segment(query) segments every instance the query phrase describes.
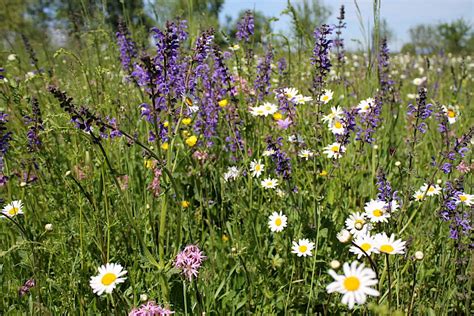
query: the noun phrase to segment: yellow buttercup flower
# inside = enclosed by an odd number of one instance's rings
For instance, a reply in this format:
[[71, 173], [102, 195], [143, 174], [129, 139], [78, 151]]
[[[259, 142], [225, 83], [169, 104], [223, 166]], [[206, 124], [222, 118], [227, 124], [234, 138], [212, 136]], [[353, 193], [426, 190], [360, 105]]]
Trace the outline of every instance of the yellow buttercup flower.
[[162, 144], [161, 143], [161, 148], [164, 150], [168, 150], [169, 146], [169, 144], [170, 143], [166, 142]]
[[145, 158], [144, 163], [145, 168], [149, 169], [153, 169], [154, 166], [152, 165], [154, 165], [153, 160], [147, 159], [146, 160]]
[[277, 112], [273, 114], [273, 119], [279, 121], [277, 120], [281, 120], [283, 119], [283, 115], [279, 112]]
[[188, 125], [191, 124], [192, 120], [191, 118], [184, 118], [182, 121], [182, 122], [184, 125]]
[[227, 99], [223, 99], [219, 101], [218, 104], [221, 108], [222, 106], [222, 108], [227, 106], [228, 105], [228, 101]]
[[196, 145], [197, 141], [198, 140], [196, 136], [192, 135], [193, 136], [188, 137], [185, 142], [186, 142], [186, 144], [190, 147], [192, 147]]
[[329, 173], [325, 170], [322, 170], [319, 174], [321, 176], [325, 176]]
[[184, 208], [188, 208], [190, 206], [190, 202], [186, 201], [187, 200], [183, 200], [182, 202], [181, 200], [181, 206]]
[[163, 125], [166, 129], [169, 125], [169, 122], [167, 121], [166, 120], [163, 124]]

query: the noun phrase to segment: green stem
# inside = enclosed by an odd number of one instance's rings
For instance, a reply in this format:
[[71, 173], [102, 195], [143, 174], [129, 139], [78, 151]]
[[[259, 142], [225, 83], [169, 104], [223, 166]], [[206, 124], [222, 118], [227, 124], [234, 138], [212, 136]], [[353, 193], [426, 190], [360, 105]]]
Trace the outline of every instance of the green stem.
[[391, 304], [392, 295], [391, 286], [391, 277], [390, 273], [389, 258], [389, 254], [386, 253], [386, 264], [387, 268], [388, 284], [388, 288], [389, 292], [388, 299], [389, 310], [390, 312]]

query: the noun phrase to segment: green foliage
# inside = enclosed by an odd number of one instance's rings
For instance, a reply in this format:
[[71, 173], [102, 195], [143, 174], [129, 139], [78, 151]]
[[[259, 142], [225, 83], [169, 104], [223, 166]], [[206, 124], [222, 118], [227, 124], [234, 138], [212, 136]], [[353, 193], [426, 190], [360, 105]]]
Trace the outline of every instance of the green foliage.
[[464, 19], [459, 19], [449, 23], [440, 23], [436, 25], [418, 25], [409, 29], [411, 42], [419, 53], [433, 53], [441, 50], [456, 54], [471, 53], [474, 51], [474, 47], [472, 44], [474, 40], [474, 33], [470, 24], [468, 24]]

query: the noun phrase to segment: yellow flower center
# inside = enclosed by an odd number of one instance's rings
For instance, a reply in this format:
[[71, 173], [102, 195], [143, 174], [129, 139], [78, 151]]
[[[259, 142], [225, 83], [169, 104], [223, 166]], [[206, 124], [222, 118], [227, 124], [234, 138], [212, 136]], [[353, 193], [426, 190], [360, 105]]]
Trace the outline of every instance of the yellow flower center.
[[430, 193], [434, 191], [436, 189], [432, 186], [430, 186], [430, 189], [429, 187], [428, 192], [430, 192]]
[[373, 211], [373, 215], [376, 217], [379, 217], [383, 215], [383, 211], [379, 209], [377, 209]]
[[467, 199], [468, 198], [464, 195], [460, 195], [459, 198], [461, 202], [465, 202]]
[[450, 118], [454, 118], [456, 115], [456, 114], [453, 110], [449, 109], [447, 112], [447, 116]]
[[102, 278], [101, 282], [102, 282], [103, 285], [107, 286], [113, 283], [117, 278], [117, 276], [113, 273], [106, 273]]
[[339, 151], [339, 146], [332, 146], [331, 148], [331, 152], [332, 150], [335, 154], [336, 153]]
[[326, 95], [325, 94], [322, 98], [323, 101], [327, 101], [329, 98], [330, 97]]
[[262, 165], [258, 164], [256, 165], [255, 166], [255, 171], [260, 171], [261, 170], [261, 166]]
[[391, 245], [383, 245], [378, 249], [382, 252], [390, 254], [391, 253], [395, 250], [394, 249]]
[[345, 289], [348, 291], [354, 291], [358, 290], [360, 286], [360, 282], [358, 278], [354, 276], [350, 276], [352, 277], [348, 277], [345, 279], [343, 284]]
[[300, 253], [305, 253], [307, 250], [308, 249], [306, 245], [300, 245], [299, 248], [298, 247]]
[[282, 222], [281, 218], [277, 218], [275, 221], [275, 225], [277, 226], [281, 226]]
[[335, 128], [339, 129], [343, 126], [342, 125], [339, 121], [336, 121], [334, 125], [335, 127]]
[[366, 252], [371, 249], [371, 245], [368, 243], [362, 243], [364, 244], [360, 245], [360, 248], [364, 250]]
[[14, 215], [18, 214], [19, 210], [20, 209], [16, 207], [12, 207], [8, 212], [8, 214], [13, 216]]

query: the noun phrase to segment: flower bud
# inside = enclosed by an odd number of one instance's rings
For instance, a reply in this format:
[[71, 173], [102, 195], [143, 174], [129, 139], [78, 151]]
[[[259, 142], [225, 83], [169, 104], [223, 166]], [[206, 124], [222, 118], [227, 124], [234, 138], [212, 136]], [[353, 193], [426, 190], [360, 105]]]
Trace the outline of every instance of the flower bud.
[[342, 243], [347, 243], [351, 241], [351, 237], [352, 237], [349, 231], [345, 229], [342, 229], [337, 235], [338, 240]]
[[419, 251], [415, 252], [415, 258], [418, 260], [422, 260], [424, 257], [424, 253], [422, 251]]
[[45, 230], [50, 232], [51, 231], [53, 230], [53, 225], [50, 223], [49, 223], [44, 226]]
[[330, 263], [331, 270], [332, 269], [337, 270], [341, 265], [339, 261], [337, 260], [332, 260]]

